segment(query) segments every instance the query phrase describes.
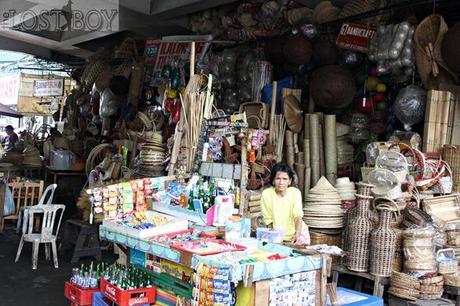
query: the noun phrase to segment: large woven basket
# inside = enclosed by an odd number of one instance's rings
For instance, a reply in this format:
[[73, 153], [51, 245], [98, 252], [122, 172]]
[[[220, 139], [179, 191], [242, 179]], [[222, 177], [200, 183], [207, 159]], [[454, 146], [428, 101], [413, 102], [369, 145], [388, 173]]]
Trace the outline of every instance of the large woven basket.
[[388, 202], [388, 201], [378, 204], [375, 203], [382, 199], [375, 199], [374, 202], [375, 209], [380, 211], [379, 226], [370, 233], [370, 274], [378, 276], [387, 277], [391, 276], [394, 256], [395, 254], [397, 239], [397, 234], [391, 224], [393, 216], [399, 214], [399, 209], [394, 201]]
[[456, 191], [460, 191], [460, 150], [457, 146], [451, 145], [445, 145], [444, 144], [442, 157], [445, 162], [449, 165], [451, 170], [452, 170], [453, 182], [453, 191], [456, 192]]
[[373, 223], [369, 218], [369, 209], [372, 198], [368, 196], [356, 195], [357, 199], [357, 216], [351, 222], [349, 229], [349, 243], [347, 261], [347, 266], [349, 270], [360, 272], [367, 272], [369, 268], [369, 237], [373, 227]]

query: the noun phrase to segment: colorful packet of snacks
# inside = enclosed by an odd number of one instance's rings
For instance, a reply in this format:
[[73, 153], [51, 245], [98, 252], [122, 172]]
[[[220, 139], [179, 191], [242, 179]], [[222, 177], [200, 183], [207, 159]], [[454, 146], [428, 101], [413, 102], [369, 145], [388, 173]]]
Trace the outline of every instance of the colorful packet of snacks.
[[122, 212], [124, 213], [132, 211], [134, 208], [134, 197], [133, 192], [131, 188], [131, 186], [129, 182], [124, 182], [120, 184], [122, 188], [121, 187], [122, 203]]

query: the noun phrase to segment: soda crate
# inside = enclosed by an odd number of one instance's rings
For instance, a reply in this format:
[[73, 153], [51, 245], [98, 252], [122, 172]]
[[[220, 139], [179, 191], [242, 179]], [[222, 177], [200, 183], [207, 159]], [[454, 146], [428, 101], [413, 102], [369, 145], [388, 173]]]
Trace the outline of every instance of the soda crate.
[[119, 306], [129, 306], [150, 304], [156, 302], [156, 287], [148, 288], [143, 288], [128, 290], [123, 290], [112, 284], [103, 278], [101, 278], [100, 285], [100, 289], [101, 293]]
[[99, 292], [99, 288], [91, 289], [82, 289], [72, 284], [71, 282], [67, 281], [65, 284], [65, 294], [66, 298], [70, 300], [72, 304], [73, 305], [84, 306], [88, 306], [92, 305], [92, 297], [94, 293]]

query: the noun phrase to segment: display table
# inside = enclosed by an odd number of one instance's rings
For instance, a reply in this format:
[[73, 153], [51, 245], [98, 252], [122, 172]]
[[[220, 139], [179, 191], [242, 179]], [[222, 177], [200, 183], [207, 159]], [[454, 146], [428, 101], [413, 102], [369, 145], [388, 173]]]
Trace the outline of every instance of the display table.
[[305, 272], [310, 272], [309, 276], [314, 288], [314, 305], [326, 305], [325, 296], [326, 289], [321, 279], [327, 279], [326, 270], [321, 268], [325, 261], [321, 255], [315, 255], [307, 256], [297, 253], [291, 248], [281, 245], [259, 242], [258, 249], [280, 254], [287, 257], [276, 260], [242, 263], [244, 257], [248, 255], [249, 250], [204, 256], [197, 255], [171, 248], [165, 245], [145, 239], [135, 238], [115, 231], [105, 226], [99, 226], [100, 238], [107, 240], [132, 249], [156, 256], [190, 269], [194, 269], [199, 264], [204, 264], [218, 268], [230, 268], [230, 280], [237, 285], [237, 295], [241, 298], [237, 299], [237, 305], [268, 305], [270, 297], [270, 281], [280, 277]]
[[47, 181], [48, 175], [52, 176], [52, 183], [54, 184], [58, 184], [59, 178], [60, 177], [78, 176], [82, 176], [86, 177], [86, 173], [84, 171], [68, 170], [55, 170], [51, 168], [47, 165], [45, 168], [45, 181]]
[[43, 168], [42, 166], [30, 166], [26, 165], [16, 166], [12, 165], [14, 166], [2, 167], [0, 165], [0, 173], [3, 173], [3, 176], [13, 178], [18, 176], [22, 176], [30, 178], [37, 177], [41, 177], [42, 172]]

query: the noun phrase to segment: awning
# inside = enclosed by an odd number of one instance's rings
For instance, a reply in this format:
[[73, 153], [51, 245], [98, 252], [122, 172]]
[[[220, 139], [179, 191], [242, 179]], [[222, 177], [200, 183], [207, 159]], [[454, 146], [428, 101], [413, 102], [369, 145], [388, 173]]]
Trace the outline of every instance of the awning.
[[23, 115], [19, 113], [7, 106], [0, 103], [0, 115], [5, 116], [19, 118], [23, 117]]

